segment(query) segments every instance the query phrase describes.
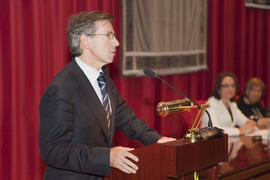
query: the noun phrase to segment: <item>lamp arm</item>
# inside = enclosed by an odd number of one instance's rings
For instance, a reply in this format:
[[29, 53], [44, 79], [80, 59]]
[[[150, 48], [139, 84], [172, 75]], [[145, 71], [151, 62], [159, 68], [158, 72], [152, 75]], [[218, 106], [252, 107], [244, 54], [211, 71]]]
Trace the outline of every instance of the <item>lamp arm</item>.
[[198, 127], [197, 123], [198, 125], [198, 119], [201, 119], [199, 118], [201, 113], [202, 109], [200, 108], [197, 113], [194, 121], [193, 121], [191, 129], [194, 129]]
[[[196, 117], [192, 125], [191, 129], [195, 129], [198, 128], [201, 122], [202, 118], [204, 114], [204, 112], [205, 112], [209, 113], [205, 110], [210, 106], [208, 104], [204, 104], [199, 106], [198, 105], [198, 109], [199, 109], [196, 115]], [[208, 115], [209, 117], [209, 114]]]

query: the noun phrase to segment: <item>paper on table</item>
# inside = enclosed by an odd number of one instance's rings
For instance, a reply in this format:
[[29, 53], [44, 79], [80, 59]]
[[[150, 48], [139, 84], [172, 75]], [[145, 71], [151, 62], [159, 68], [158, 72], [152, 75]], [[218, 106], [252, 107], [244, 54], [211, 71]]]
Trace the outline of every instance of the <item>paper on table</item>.
[[261, 130], [257, 129], [252, 133], [245, 135], [248, 136], [260, 136], [264, 139], [267, 139], [267, 129], [263, 129]]

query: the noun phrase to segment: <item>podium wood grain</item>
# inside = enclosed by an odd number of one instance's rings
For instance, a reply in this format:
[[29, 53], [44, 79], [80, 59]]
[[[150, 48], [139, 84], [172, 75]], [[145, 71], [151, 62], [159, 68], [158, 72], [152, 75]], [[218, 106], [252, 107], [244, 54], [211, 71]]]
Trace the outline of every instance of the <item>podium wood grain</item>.
[[105, 178], [105, 180], [163, 180], [168, 177], [177, 178], [183, 174], [195, 171], [203, 168], [210, 167], [218, 163], [218, 162], [227, 161], [228, 150], [227, 146], [228, 142], [228, 135], [223, 135], [223, 136], [206, 140], [201, 140], [193, 143], [189, 142], [184, 139], [180, 139], [176, 141], [171, 142], [162, 144], [155, 144], [138, 148], [131, 152], [139, 158], [138, 165], [139, 169], [136, 174], [126, 174], [115, 168], [111, 168], [111, 172], [110, 176]]

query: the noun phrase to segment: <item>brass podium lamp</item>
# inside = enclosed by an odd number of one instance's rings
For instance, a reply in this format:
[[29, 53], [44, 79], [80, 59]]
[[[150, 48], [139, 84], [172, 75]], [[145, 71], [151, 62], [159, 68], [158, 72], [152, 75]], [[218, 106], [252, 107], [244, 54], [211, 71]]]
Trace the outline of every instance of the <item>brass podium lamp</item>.
[[157, 113], [162, 117], [166, 117], [168, 115], [180, 113], [189, 111], [192, 109], [198, 109], [198, 111], [194, 121], [193, 120], [192, 126], [189, 130], [188, 128], [186, 135], [184, 137], [192, 142], [194, 142], [197, 140], [202, 138], [201, 134], [199, 132], [199, 126], [202, 118], [205, 111], [209, 106], [209, 104], [196, 105], [194, 106], [192, 102], [187, 99], [182, 99], [173, 101], [165, 102], [159, 102], [156, 108]]

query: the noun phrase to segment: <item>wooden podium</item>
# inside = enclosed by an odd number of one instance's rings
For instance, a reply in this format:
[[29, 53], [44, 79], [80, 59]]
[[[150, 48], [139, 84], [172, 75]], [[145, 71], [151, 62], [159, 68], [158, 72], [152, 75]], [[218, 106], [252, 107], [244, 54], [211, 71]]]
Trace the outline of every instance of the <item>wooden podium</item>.
[[162, 180], [178, 178], [184, 174], [188, 173], [204, 168], [210, 167], [218, 163], [218, 162], [227, 161], [228, 157], [228, 136], [223, 134], [223, 136], [206, 140], [201, 140], [193, 143], [189, 142], [184, 139], [179, 139], [179, 140], [162, 144], [155, 144], [139, 148], [132, 151], [131, 152], [139, 158], [138, 165], [139, 169], [136, 174], [126, 174], [119, 170], [111, 167], [111, 172], [110, 177], [105, 177], [105, 180]]

